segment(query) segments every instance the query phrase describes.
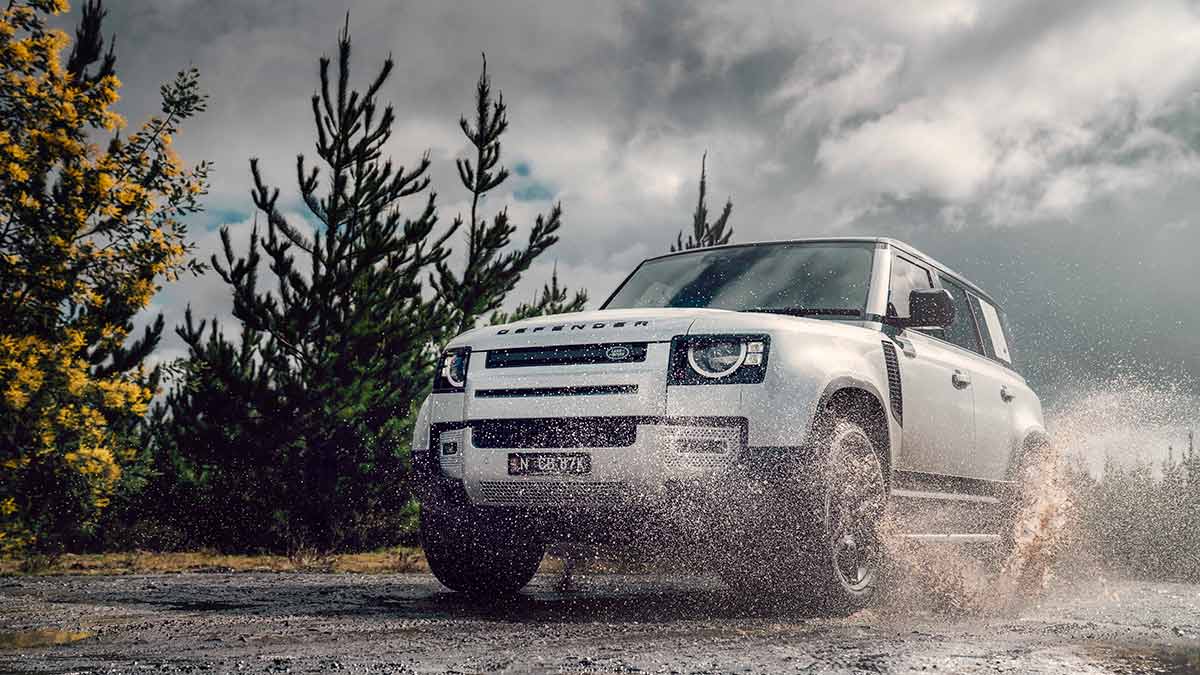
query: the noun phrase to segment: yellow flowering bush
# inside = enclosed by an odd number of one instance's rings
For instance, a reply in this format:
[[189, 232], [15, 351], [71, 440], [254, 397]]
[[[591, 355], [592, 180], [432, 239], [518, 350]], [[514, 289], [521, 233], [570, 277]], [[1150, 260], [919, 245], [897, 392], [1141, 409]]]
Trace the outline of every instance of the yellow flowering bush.
[[[139, 455], [135, 431], [154, 394], [158, 376], [142, 365], [161, 335], [162, 321], [155, 322], [140, 338], [130, 339], [133, 317], [148, 306], [161, 283], [200, 266], [191, 259], [184, 219], [199, 209], [197, 199], [205, 193], [208, 165], [185, 168], [171, 146], [179, 123], [204, 108], [194, 69], [163, 87], [163, 112], [129, 135], [113, 135], [126, 124], [112, 109], [120, 90], [112, 51], [105, 52], [99, 26], [104, 13], [97, 1], [86, 4], [74, 49], [66, 33], [48, 28], [48, 16], [68, 11], [66, 0], [15, 0], [0, 8], [0, 554], [30, 547], [54, 552], [88, 529], [119, 487], [124, 471]], [[97, 142], [103, 135], [112, 137], [103, 148]]]

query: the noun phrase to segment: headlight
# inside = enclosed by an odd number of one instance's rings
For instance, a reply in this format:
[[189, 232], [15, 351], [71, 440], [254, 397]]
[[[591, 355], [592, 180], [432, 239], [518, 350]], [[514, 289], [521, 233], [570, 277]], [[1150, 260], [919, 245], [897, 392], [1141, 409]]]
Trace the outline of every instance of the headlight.
[[728, 341], [701, 345], [689, 346], [687, 352], [688, 363], [697, 374], [707, 378], [716, 379], [730, 375], [744, 363], [747, 353], [747, 346], [745, 342], [739, 341]]
[[447, 356], [443, 360], [443, 374], [449, 384], [457, 388], [461, 388], [465, 386], [466, 373], [467, 369], [467, 355], [463, 352], [458, 352]]
[[433, 393], [439, 393], [460, 392], [464, 391], [468, 368], [470, 352], [469, 348], [460, 348], [445, 351], [440, 358], [434, 380]]
[[690, 335], [673, 338], [668, 384], [745, 384], [762, 382], [765, 376], [767, 353], [769, 349], [769, 337], [765, 335]]

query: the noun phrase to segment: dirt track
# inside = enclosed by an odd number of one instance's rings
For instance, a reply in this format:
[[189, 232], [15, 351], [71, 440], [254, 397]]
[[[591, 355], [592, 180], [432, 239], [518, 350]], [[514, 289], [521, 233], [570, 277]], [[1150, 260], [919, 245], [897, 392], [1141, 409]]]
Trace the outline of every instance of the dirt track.
[[540, 576], [521, 597], [502, 607], [479, 607], [445, 591], [428, 575], [188, 574], [155, 576], [0, 578], [0, 632], [46, 627], [90, 631], [95, 636], [70, 645], [0, 651], [0, 671], [71, 673], [179, 672], [327, 672], [372, 673], [508, 671], [598, 673], [649, 672], [874, 672], [1011, 673], [1195, 672], [1200, 646], [1200, 586], [1090, 581], [1088, 585], [1053, 595], [1015, 616], [950, 619], [894, 608], [863, 612], [846, 619], [814, 618], [794, 609], [769, 609], [749, 603], [708, 580], [616, 575], [585, 577], [575, 593], [556, 592], [553, 577]]

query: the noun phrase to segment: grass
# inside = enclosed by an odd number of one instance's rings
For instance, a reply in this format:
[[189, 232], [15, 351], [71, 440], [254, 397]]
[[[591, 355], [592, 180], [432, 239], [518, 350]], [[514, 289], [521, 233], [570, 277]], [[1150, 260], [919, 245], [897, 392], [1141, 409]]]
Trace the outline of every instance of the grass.
[[0, 649], [24, 649], [68, 644], [89, 638], [94, 634], [89, 632], [60, 630], [56, 629], [43, 628], [16, 632], [0, 632]]
[[269, 555], [229, 555], [207, 551], [160, 553], [138, 551], [121, 553], [65, 554], [55, 559], [41, 559], [31, 565], [29, 560], [22, 558], [0, 558], [0, 575], [103, 575], [199, 572], [312, 572], [373, 574], [390, 573], [427, 572], [428, 567], [421, 549], [414, 547], [397, 547], [365, 553], [326, 555], [302, 553], [291, 556]]

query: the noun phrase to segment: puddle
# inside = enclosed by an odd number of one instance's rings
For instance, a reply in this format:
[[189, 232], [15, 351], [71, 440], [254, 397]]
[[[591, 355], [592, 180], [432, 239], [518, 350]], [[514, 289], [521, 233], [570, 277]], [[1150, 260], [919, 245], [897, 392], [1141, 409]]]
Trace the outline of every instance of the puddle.
[[1200, 647], [1189, 648], [1176, 646], [1155, 648], [1150, 647], [1140, 648], [1136, 647], [1122, 648], [1097, 648], [1093, 650], [1095, 657], [1116, 673], [1157, 673], [1165, 675], [1200, 675]]
[[10, 632], [0, 632], [0, 649], [22, 649], [44, 647], [69, 644], [92, 637], [94, 633], [82, 631], [70, 631], [47, 628], [24, 631]]
[[162, 603], [174, 610], [185, 611], [224, 611], [243, 610], [255, 606], [251, 603], [222, 601], [216, 600], [197, 600], [195, 601], [174, 601]]

